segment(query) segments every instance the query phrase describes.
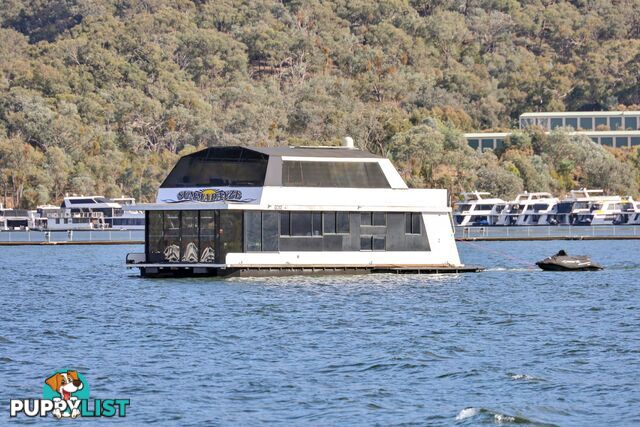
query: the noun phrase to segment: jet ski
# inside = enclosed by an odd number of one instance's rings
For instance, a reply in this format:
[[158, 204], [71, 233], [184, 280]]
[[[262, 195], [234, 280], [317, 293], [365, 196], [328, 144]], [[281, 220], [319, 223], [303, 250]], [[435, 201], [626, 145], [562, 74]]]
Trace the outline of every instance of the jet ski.
[[602, 270], [603, 267], [591, 261], [589, 257], [585, 256], [569, 256], [564, 250], [560, 250], [557, 254], [546, 258], [536, 263], [542, 270], [549, 271], [591, 271]]

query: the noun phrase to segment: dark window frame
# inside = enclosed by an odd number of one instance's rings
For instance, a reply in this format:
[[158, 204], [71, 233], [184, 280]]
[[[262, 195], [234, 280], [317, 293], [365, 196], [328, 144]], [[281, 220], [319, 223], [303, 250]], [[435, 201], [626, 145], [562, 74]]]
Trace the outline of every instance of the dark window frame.
[[[322, 214], [322, 225], [323, 235], [350, 235], [350, 212], [340, 211], [323, 211]], [[327, 223], [327, 218], [331, 218], [332, 224]], [[346, 228], [344, 227], [346, 224]]]
[[[292, 237], [291, 230], [291, 211], [279, 211], [280, 234], [278, 234], [282, 237]], [[285, 224], [285, 219], [286, 221], [286, 227]]]
[[422, 235], [422, 213], [418, 212], [409, 212], [405, 214], [405, 234], [410, 235]]
[[[361, 234], [360, 237], [360, 251], [372, 252], [373, 250], [373, 235], [369, 234]], [[363, 247], [363, 243], [367, 243], [365, 247]]]
[[360, 212], [360, 221], [361, 226], [372, 226], [373, 224], [372, 215], [373, 217], [372, 212]]
[[[372, 251], [381, 251], [386, 252], [386, 235], [373, 235], [372, 238]], [[382, 244], [382, 248], [376, 248], [376, 241], [380, 242], [381, 240]]]
[[[336, 234], [345, 235], [351, 235], [351, 212], [337, 211], [336, 214]], [[346, 228], [342, 227], [346, 224]]]
[[[386, 212], [372, 212], [372, 226], [379, 227], [386, 227], [387, 225], [387, 216]], [[382, 222], [378, 221], [376, 221], [376, 217], [378, 220], [382, 217]]]
[[[280, 237], [291, 238], [322, 238], [326, 232], [324, 230], [323, 211], [280, 211]], [[309, 215], [308, 230], [307, 230], [309, 234], [297, 234], [294, 230], [294, 219], [299, 215]], [[289, 229], [283, 231], [288, 234], [284, 234], [282, 229], [283, 223], [283, 216], [288, 219], [288, 223]]]

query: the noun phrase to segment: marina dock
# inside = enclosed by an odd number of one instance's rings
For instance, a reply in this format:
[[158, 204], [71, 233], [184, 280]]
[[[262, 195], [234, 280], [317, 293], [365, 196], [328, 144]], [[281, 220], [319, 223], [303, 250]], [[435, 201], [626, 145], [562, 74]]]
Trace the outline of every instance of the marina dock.
[[144, 230], [129, 230], [108, 229], [104, 230], [77, 230], [37, 231], [33, 230], [23, 231], [0, 231], [0, 246], [43, 245], [89, 245], [112, 244], [140, 244], [144, 243]]
[[597, 226], [507, 226], [455, 227], [455, 239], [459, 241], [493, 241], [538, 240], [619, 240], [640, 239], [640, 225], [601, 225]]

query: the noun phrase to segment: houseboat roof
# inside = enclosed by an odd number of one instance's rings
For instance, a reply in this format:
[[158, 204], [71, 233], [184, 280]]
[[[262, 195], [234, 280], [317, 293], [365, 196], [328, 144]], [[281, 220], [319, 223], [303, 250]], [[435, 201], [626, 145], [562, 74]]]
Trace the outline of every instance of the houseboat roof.
[[270, 186], [344, 188], [406, 188], [406, 185], [388, 159], [377, 156], [368, 152], [350, 148], [310, 147], [294, 147], [251, 148], [236, 146], [209, 147], [208, 148], [182, 157], [175, 166], [161, 185], [161, 189], [176, 188], [227, 187], [263, 187]]
[[[305, 157], [316, 158], [320, 157], [329, 158], [355, 158], [360, 159], [364, 158], [377, 159], [381, 159], [381, 157], [363, 150], [340, 147], [316, 147], [310, 146], [308, 147], [279, 147], [257, 148], [250, 148], [250, 150], [256, 151], [270, 156], [287, 157]], [[243, 148], [241, 147], [229, 147], [232, 148]]]

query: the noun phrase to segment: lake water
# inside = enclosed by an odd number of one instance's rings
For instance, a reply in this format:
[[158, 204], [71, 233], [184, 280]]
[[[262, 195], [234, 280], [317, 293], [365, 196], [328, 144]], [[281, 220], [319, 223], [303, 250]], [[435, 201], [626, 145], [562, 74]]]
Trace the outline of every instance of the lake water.
[[[135, 246], [0, 247], [0, 292], [4, 296], [0, 319], [0, 396], [3, 424], [8, 418], [9, 398], [41, 398], [44, 379], [57, 368], [74, 368], [84, 374], [91, 387], [91, 398], [131, 398], [127, 417], [108, 420], [133, 426], [153, 422], [168, 425], [246, 425], [259, 423], [294, 425], [369, 425], [373, 424], [466, 425], [523, 423], [569, 425], [640, 424], [640, 241], [528, 242], [459, 243], [464, 262], [485, 265], [489, 270], [479, 274], [440, 276], [402, 276], [386, 275], [320, 278], [234, 279], [142, 279], [122, 266], [126, 252], [141, 250]], [[563, 248], [574, 254], [586, 254], [607, 267], [603, 272], [557, 273], [537, 271], [530, 264]], [[23, 417], [11, 421], [22, 423], [34, 422]], [[78, 425], [98, 421], [84, 418]]]

